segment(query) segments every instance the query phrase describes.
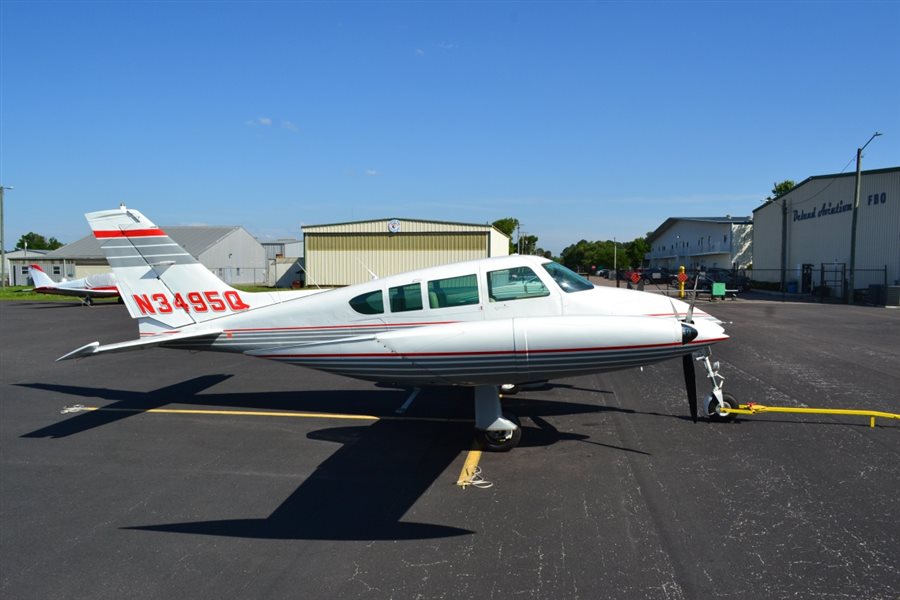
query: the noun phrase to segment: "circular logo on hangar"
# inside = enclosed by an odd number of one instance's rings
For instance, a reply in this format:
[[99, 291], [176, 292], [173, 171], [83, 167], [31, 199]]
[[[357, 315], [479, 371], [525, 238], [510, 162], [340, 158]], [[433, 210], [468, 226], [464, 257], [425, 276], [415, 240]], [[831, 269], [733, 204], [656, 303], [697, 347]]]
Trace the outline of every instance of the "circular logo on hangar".
[[392, 219], [388, 222], [387, 226], [390, 233], [399, 233], [401, 229], [401, 222], [397, 219]]

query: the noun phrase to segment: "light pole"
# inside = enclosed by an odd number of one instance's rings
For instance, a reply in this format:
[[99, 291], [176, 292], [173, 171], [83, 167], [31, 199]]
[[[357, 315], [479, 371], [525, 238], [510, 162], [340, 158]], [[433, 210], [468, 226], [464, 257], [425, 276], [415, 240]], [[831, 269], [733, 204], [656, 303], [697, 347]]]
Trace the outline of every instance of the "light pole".
[[862, 147], [857, 149], [856, 164], [856, 174], [854, 200], [852, 215], [850, 259], [850, 269], [849, 288], [846, 303], [852, 303], [855, 287], [856, 249], [856, 238], [861, 182], [861, 161], [862, 153], [866, 146], [876, 137], [883, 135], [876, 131]]
[[676, 235], [675, 238], [675, 249], [676, 268], [680, 267], [679, 263], [680, 241], [680, 235]]
[[4, 191], [8, 189], [10, 190], [15, 189], [11, 186], [4, 186], [0, 185], [0, 287], [6, 287], [6, 276], [5, 253], [4, 227], [3, 218], [3, 201]]
[[616, 286], [619, 287], [619, 279], [617, 265], [617, 244], [615, 236], [614, 239], [614, 271], [616, 283]]

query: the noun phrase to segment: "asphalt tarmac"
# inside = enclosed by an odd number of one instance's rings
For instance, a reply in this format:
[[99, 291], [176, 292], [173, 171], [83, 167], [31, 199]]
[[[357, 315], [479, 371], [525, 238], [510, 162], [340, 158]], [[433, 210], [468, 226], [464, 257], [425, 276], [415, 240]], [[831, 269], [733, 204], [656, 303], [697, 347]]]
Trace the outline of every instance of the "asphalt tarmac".
[[[85, 343], [131, 340], [138, 330], [121, 305], [4, 302], [0, 304], [0, 598], [42, 598], [345, 598], [898, 599], [900, 591], [900, 421], [878, 420], [874, 430], [862, 416], [760, 414], [730, 423], [690, 422], [679, 360], [630, 371], [560, 381], [549, 389], [519, 393], [504, 402], [523, 421], [522, 445], [508, 454], [483, 454], [479, 466], [492, 488], [456, 486], [472, 443], [472, 402], [464, 390], [424, 389], [401, 415], [410, 392], [241, 356], [156, 349], [57, 363], [53, 359]], [[743, 403], [900, 411], [900, 310], [743, 299], [702, 305], [725, 322], [732, 339], [715, 347], [727, 390]], [[104, 409], [60, 414], [75, 405]], [[710, 387], [698, 370], [700, 395]]]

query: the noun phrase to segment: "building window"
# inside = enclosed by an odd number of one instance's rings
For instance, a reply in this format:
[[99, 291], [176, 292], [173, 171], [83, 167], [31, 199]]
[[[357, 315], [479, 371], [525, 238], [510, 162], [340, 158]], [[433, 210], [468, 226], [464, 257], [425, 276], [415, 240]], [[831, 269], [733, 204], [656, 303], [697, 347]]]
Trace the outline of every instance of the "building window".
[[400, 312], [418, 310], [423, 309], [421, 285], [417, 283], [390, 288], [388, 293], [391, 310], [393, 312]]
[[58, 265], [53, 265], [52, 268], [52, 274], [55, 275], [61, 275], [61, 267]]
[[488, 280], [488, 293], [491, 301], [503, 301], [550, 296], [550, 291], [531, 269], [527, 267], [519, 267], [489, 272], [487, 276]]
[[383, 295], [380, 289], [376, 291], [370, 292], [355, 297], [349, 301], [351, 308], [359, 313], [368, 315], [373, 314], [380, 314], [384, 312], [384, 308]]
[[29, 274], [29, 268], [27, 265], [24, 265], [20, 266], [20, 271], [21, 275], [26, 276]]
[[476, 274], [458, 277], [429, 281], [428, 288], [429, 304], [430, 308], [440, 308], [478, 304], [479, 300]]

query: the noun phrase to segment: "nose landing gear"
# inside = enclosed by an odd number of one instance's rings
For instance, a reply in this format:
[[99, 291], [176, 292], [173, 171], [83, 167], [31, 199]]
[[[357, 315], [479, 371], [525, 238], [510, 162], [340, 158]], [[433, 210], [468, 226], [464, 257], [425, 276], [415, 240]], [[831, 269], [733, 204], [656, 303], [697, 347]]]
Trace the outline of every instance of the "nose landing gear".
[[723, 414], [721, 408], [739, 408], [739, 404], [733, 395], [723, 392], [722, 386], [725, 378], [719, 374], [720, 365], [718, 361], [711, 362], [711, 351], [707, 348], [696, 360], [703, 363], [707, 373], [707, 378], [711, 380], [713, 388], [711, 393], [706, 397], [703, 404], [708, 420], [715, 422], [728, 422], [736, 419], [736, 414], [727, 412]]

